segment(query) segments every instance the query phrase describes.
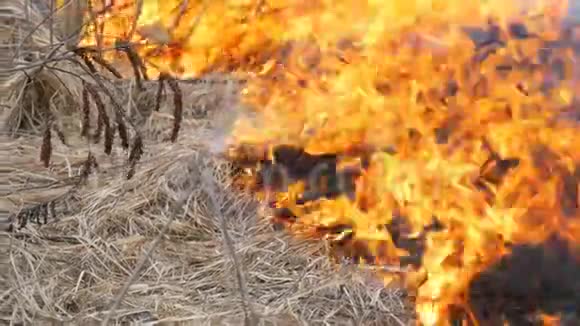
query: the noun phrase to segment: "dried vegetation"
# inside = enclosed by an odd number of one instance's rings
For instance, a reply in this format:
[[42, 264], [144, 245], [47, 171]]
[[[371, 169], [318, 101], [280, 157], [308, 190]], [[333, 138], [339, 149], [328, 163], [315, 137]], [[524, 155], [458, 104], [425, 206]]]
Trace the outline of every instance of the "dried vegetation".
[[177, 80], [165, 75], [153, 82], [142, 70], [142, 61], [125, 45], [117, 50], [125, 52], [136, 75], [126, 79], [93, 50], [74, 48], [79, 23], [67, 22], [57, 34], [39, 6], [27, 7], [28, 1], [0, 0], [0, 34], [6, 50], [0, 54], [1, 113], [3, 128], [0, 134], [0, 252], [0, 309], [2, 322], [14, 324], [124, 324], [131, 321], [153, 324], [269, 324], [278, 325], [311, 324], [408, 324], [411, 315], [400, 290], [387, 288], [364, 273], [329, 263], [320, 244], [300, 242], [272, 229], [268, 222], [259, 218], [266, 211], [258, 202], [233, 188], [232, 178], [240, 170], [215, 156], [211, 149], [227, 129], [237, 108], [235, 92], [239, 82], [216, 74], [196, 80]]

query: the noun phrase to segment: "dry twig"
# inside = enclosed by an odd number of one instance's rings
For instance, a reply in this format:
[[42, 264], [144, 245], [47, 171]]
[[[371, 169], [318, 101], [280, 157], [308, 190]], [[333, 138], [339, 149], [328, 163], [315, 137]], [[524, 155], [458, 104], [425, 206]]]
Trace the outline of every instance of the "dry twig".
[[44, 165], [44, 167], [48, 168], [50, 164], [50, 160], [52, 153], [51, 132], [51, 128], [49, 123], [47, 123], [43, 136], [43, 139], [40, 154], [40, 159], [41, 161]]
[[109, 325], [109, 321], [115, 313], [128, 291], [130, 286], [135, 282], [142, 270], [145, 264], [151, 257], [154, 251], [163, 239], [165, 235], [181, 209], [191, 195], [193, 188], [188, 189], [184, 189], [180, 198], [176, 200], [172, 206], [172, 209], [169, 217], [156, 237], [151, 244], [148, 250], [144, 253], [119, 292], [109, 310], [109, 312], [104, 320], [101, 325], [105, 326]]
[[219, 209], [219, 202], [217, 193], [213, 179], [207, 172], [202, 174], [202, 183], [208, 194], [215, 217], [219, 220], [219, 224], [224, 240], [224, 242], [233, 265], [235, 274], [239, 289], [240, 296], [245, 317], [245, 326], [257, 325], [258, 315], [253, 310], [250, 303], [248, 301], [248, 297], [249, 297], [243, 275], [241, 269], [240, 269], [242, 265], [237, 256], [235, 246], [231, 237], [229, 234], [226, 218]]
[[131, 179], [134, 176], [135, 172], [136, 165], [139, 161], [141, 158], [144, 152], [143, 151], [143, 141], [140, 135], [136, 135], [133, 140], [133, 144], [132, 144], [129, 156], [129, 169], [127, 175], [127, 179]]
[[89, 84], [85, 84], [86, 88], [91, 95], [95, 103], [97, 109], [98, 115], [97, 119], [98, 119], [97, 131], [94, 136], [95, 142], [98, 142], [100, 138], [100, 130], [104, 125], [104, 133], [105, 137], [104, 144], [104, 152], [109, 155], [112, 151], [112, 147], [114, 138], [114, 132], [111, 126], [110, 120], [104, 103], [98, 91], [94, 87]]
[[174, 78], [168, 78], [168, 83], [173, 92], [174, 108], [174, 122], [172, 131], [170, 139], [174, 143], [177, 139], [183, 117], [183, 103], [182, 101], [183, 97], [180, 86]]
[[158, 85], [155, 104], [154, 111], [157, 112], [160, 110], [161, 102], [165, 89], [165, 81], [169, 78], [170, 78], [167, 74], [163, 73], [159, 75], [158, 81]]
[[89, 92], [86, 83], [83, 82], [82, 95], [82, 118], [81, 133], [81, 137], [88, 137], [89, 130], [90, 126], [90, 105]]

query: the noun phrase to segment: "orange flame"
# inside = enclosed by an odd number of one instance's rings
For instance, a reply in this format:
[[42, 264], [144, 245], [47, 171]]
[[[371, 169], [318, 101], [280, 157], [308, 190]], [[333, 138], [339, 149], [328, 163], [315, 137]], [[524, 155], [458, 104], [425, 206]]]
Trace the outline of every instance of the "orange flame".
[[560, 317], [556, 316], [543, 315], [542, 317], [541, 315], [542, 322], [544, 326], [557, 326], [561, 325], [561, 321]]
[[[379, 263], [395, 264], [408, 253], [395, 245], [391, 234], [381, 227], [393, 221], [395, 215], [404, 216], [413, 235], [426, 231], [435, 216], [445, 231], [425, 233], [426, 248], [419, 267], [406, 276], [407, 285], [417, 291], [416, 311], [423, 325], [447, 324], [453, 306], [465, 306], [469, 281], [510, 251], [510, 244], [540, 243], [557, 233], [575, 248], [580, 244], [580, 218], [578, 181], [580, 177], [580, 127], [559, 118], [575, 106], [574, 53], [566, 46], [551, 48], [548, 63], [541, 56], [547, 43], [556, 42], [564, 34], [558, 25], [567, 10], [567, 1], [476, 1], [456, 0], [356, 1], [352, 0], [226, 1], [188, 2], [184, 9], [180, 0], [144, 1], [143, 14], [131, 39], [155, 69], [183, 76], [194, 76], [213, 71], [231, 72], [249, 79], [243, 94], [245, 102], [255, 109], [257, 118], [240, 118], [230, 137], [231, 146], [252, 145], [271, 148], [281, 144], [299, 147], [311, 154], [338, 153], [346, 163], [357, 148], [374, 148], [368, 167], [357, 179], [354, 201], [344, 196], [333, 199], [317, 199], [303, 206], [295, 201], [306, 187], [301, 181], [291, 185], [288, 191], [274, 194], [278, 206], [289, 207], [300, 220], [288, 226], [296, 236], [317, 237], [316, 226], [349, 225], [356, 241], [363, 242]], [[114, 11], [104, 19], [105, 45], [130, 36], [136, 9], [133, 1], [116, 2]], [[476, 45], [464, 29], [487, 28], [494, 38], [486, 45]], [[501, 164], [514, 159], [518, 163], [497, 175]], [[97, 42], [89, 35], [84, 42], [88, 45]], [[388, 147], [395, 148], [396, 154], [379, 150]], [[510, 25], [528, 28], [510, 32]], [[563, 78], [554, 78], [557, 65]]]

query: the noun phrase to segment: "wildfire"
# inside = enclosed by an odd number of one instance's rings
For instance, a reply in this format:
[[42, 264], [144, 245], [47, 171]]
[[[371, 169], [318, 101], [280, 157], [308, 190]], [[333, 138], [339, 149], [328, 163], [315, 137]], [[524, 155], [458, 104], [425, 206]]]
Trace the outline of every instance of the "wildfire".
[[[425, 325], [448, 324], [460, 308], [467, 320], [481, 318], [470, 310], [470, 283], [519, 244], [540, 245], [556, 237], [564, 241], [580, 264], [580, 149], [580, 132], [576, 94], [573, 44], [576, 36], [562, 29], [560, 24], [567, 7], [566, 1], [516, 1], [508, 7], [505, 1], [430, 0], [382, 1], [192, 1], [144, 1], [139, 21], [135, 19], [137, 5], [130, 0], [115, 2], [112, 11], [102, 20], [106, 37], [100, 41], [110, 45], [119, 39], [133, 42], [154, 69], [190, 77], [212, 71], [221, 71], [243, 76], [248, 82], [242, 98], [257, 114], [241, 118], [230, 136], [231, 158], [257, 163], [252, 181], [265, 199], [271, 203], [275, 220], [297, 236], [328, 240], [336, 257], [356, 259], [361, 264], [411, 267], [402, 277], [409, 289], [416, 292], [417, 318]], [[376, 268], [387, 282], [393, 272]], [[89, 35], [84, 44], [97, 42]]]

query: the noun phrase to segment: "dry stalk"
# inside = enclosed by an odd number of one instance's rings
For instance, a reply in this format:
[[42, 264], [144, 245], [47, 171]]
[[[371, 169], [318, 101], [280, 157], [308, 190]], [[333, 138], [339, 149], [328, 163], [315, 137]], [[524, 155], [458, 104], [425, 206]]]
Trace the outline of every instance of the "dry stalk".
[[139, 18], [140, 18], [142, 13], [144, 2], [143, 0], [137, 0], [136, 3], [136, 11], [133, 22], [131, 28], [131, 29], [127, 35], [126, 40], [129, 41], [132, 39], [137, 29], [138, 25]]
[[51, 132], [51, 127], [49, 122], [47, 122], [43, 135], [43, 139], [41, 147], [40, 155], [40, 159], [42, 163], [43, 163], [45, 168], [48, 168], [50, 164], [50, 161], [52, 153]]
[[146, 67], [143, 61], [137, 53], [133, 48], [128, 41], [124, 41], [118, 40], [115, 45], [116, 49], [122, 51], [126, 54], [129, 61], [132, 67], [138, 88], [140, 90], [144, 90], [142, 80], [149, 80]]
[[[58, 219], [58, 215], [56, 211], [56, 204], [61, 203], [68, 207], [68, 200], [70, 200], [78, 190], [87, 180], [93, 170], [98, 169], [98, 164], [94, 155], [89, 151], [78, 175], [72, 178], [71, 188], [59, 195], [39, 204], [21, 209], [13, 218], [9, 227], [10, 231], [14, 230], [16, 225], [18, 230], [23, 229], [30, 222], [40, 225], [47, 224], [49, 216], [54, 220]], [[49, 148], [44, 137], [43, 141], [41, 153], [45, 153], [45, 148]], [[27, 187], [28, 190], [33, 190], [34, 188]], [[51, 130], [47, 126], [46, 130]]]
[[171, 26], [170, 30], [175, 30], [179, 25], [181, 21], [181, 20], [185, 14], [189, 4], [189, 1], [187, 0], [182, 0], [179, 6], [179, 10]]
[[142, 81], [142, 71], [140, 67], [140, 60], [134, 51], [129, 47], [125, 47], [125, 51], [133, 69], [134, 75], [136, 82], [137, 87], [140, 91], [144, 89]]
[[100, 131], [99, 126], [104, 126], [104, 133], [105, 137], [104, 144], [104, 151], [107, 155], [111, 154], [114, 137], [114, 132], [111, 126], [110, 120], [108, 115], [103, 101], [98, 91], [88, 84], [85, 85], [92, 97], [98, 112], [98, 121], [97, 132], [95, 135], [95, 140], [97, 143], [100, 138]]
[[95, 40], [97, 47], [97, 51], [96, 56], [102, 58], [103, 40], [103, 33], [100, 32], [103, 25], [99, 23], [98, 17], [104, 14], [112, 7], [112, 2], [110, 7], [104, 6], [102, 12], [95, 12], [92, 5], [92, 1], [88, 1], [88, 10], [95, 34]]
[[183, 103], [182, 101], [183, 97], [180, 86], [178, 84], [176, 79], [172, 78], [168, 78], [168, 83], [173, 92], [174, 108], [174, 120], [173, 127], [170, 139], [174, 143], [177, 139], [183, 117]]
[[194, 182], [191, 186], [182, 192], [180, 197], [176, 200], [172, 206], [171, 212], [168, 219], [156, 237], [147, 251], [143, 254], [116, 297], [101, 325], [105, 326], [109, 325], [109, 321], [114, 315], [130, 287], [138, 277], [145, 264], [150, 258], [156, 248], [163, 239], [169, 228], [178, 215], [180, 210], [187, 201], [194, 189], [193, 188]]
[[[137, 264], [129, 277], [122, 288], [119, 292], [109, 310], [109, 312], [106, 317], [103, 321], [101, 325], [105, 326], [109, 325], [110, 320], [118, 308], [124, 297], [127, 293], [130, 287], [135, 281], [138, 277], [145, 264], [150, 258], [153, 252], [160, 243], [171, 224], [177, 214], [175, 211], [164, 225], [162, 229], [152, 243], [150, 247], [141, 258]], [[179, 203], [181, 205], [176, 205], [177, 207], [181, 207], [185, 201], [185, 199]]]
[[97, 63], [113, 74], [116, 78], [122, 79], [123, 77], [117, 69], [115, 68], [109, 63], [101, 57], [97, 56], [93, 56], [92, 59]]
[[83, 82], [82, 93], [82, 118], [81, 133], [81, 137], [88, 137], [88, 135], [90, 127], [90, 103], [89, 92], [86, 83]]
[[79, 177], [79, 184], [87, 180], [90, 175], [94, 169], [98, 168], [98, 164], [96, 159], [94, 155], [89, 151], [87, 155], [87, 158], [84, 163], [81, 171]]
[[125, 123], [122, 114], [117, 111], [115, 111], [115, 117], [120, 140], [121, 140], [121, 145], [124, 149], [128, 149], [129, 147], [129, 138], [126, 124]]
[[59, 36], [66, 44], [67, 49], [71, 49], [77, 46], [81, 38], [85, 23], [85, 13], [88, 7], [88, 1], [84, 0], [65, 0], [59, 8], [55, 10], [54, 6], [55, 4], [55, 0], [50, 1], [52, 7], [51, 10], [55, 17], [51, 19], [51, 30], [53, 25], [52, 21], [56, 18], [56, 25]]
[[73, 52], [80, 57], [92, 73], [99, 73], [94, 63], [98, 64], [112, 74], [117, 78], [121, 79], [123, 77], [119, 71], [104, 59], [98, 55], [98, 51], [92, 48], [86, 47], [79, 47], [75, 49], [74, 48]]
[[157, 112], [160, 110], [161, 102], [165, 89], [165, 82], [169, 77], [167, 74], [163, 73], [159, 75], [158, 81], [158, 85], [155, 104], [154, 111]]
[[184, 42], [188, 40], [194, 33], [201, 21], [201, 19], [207, 10], [208, 9], [209, 1], [205, 0], [204, 0], [202, 4], [202, 8], [199, 13], [196, 17], [194, 22], [187, 33], [181, 38], [180, 42]]
[[52, 126], [53, 132], [54, 132], [61, 143], [66, 146], [67, 144], [66, 137], [64, 133], [56, 123], [53, 123]]
[[136, 0], [136, 12], [134, 16], [130, 31], [128, 33], [124, 38], [124, 40], [117, 40], [115, 46], [119, 50], [125, 52], [130, 62], [133, 69], [137, 85], [139, 90], [143, 90], [141, 79], [149, 80], [146, 67], [144, 63], [140, 57], [137, 53], [133, 48], [130, 43], [134, 36], [137, 30], [138, 26], [138, 21], [141, 16], [144, 4], [144, 0]]
[[224, 238], [224, 242], [233, 265], [236, 278], [242, 303], [242, 308], [244, 312], [245, 322], [245, 326], [257, 325], [258, 315], [253, 310], [250, 303], [248, 301], [248, 294], [241, 268], [242, 265], [237, 256], [234, 243], [228, 231], [227, 222], [225, 217], [219, 210], [219, 201], [217, 198], [217, 191], [212, 177], [205, 170], [202, 174], [202, 183], [207, 192], [211, 205], [215, 217], [219, 219], [219, 225]]
[[[104, 84], [100, 76], [97, 75], [88, 71], [81, 65], [81, 68], [83, 68], [97, 85], [107, 96], [110, 100], [116, 115], [118, 115], [117, 119], [125, 120], [130, 125], [134, 132], [133, 146], [130, 151], [129, 158], [129, 170], [126, 178], [130, 179], [134, 174], [135, 166], [141, 158], [143, 153], [143, 142], [141, 132], [132, 120], [127, 117], [125, 112], [121, 106], [117, 101], [114, 95]], [[126, 145], [130, 142], [127, 134]], [[92, 89], [96, 92], [96, 87]], [[112, 145], [112, 138], [111, 140], [111, 147]]]
[[141, 136], [138, 134], [134, 136], [133, 142], [129, 156], [129, 168], [127, 174], [127, 179], [131, 179], [134, 176], [135, 172], [136, 165], [141, 158], [144, 152], [143, 149], [143, 142]]

